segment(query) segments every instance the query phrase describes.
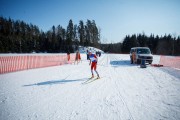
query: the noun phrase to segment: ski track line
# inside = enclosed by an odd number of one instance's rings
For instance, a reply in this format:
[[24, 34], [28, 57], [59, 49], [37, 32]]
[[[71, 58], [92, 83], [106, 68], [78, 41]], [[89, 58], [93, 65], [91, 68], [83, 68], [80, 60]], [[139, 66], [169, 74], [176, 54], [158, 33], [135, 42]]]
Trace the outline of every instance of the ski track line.
[[[149, 71], [146, 69], [145, 71], [149, 74], [150, 74], [151, 77], [153, 77], [153, 79], [158, 86], [158, 88], [157, 88], [160, 93], [162, 93], [161, 88], [162, 88], [161, 84], [162, 85], [154, 74], [150, 71]], [[160, 74], [159, 76], [161, 76]]]
[[[70, 117], [76, 117], [76, 114], [73, 113], [77, 113], [79, 108], [83, 108], [82, 107], [82, 106], [84, 103], [83, 101], [80, 106], [77, 110], [70, 111], [72, 112], [70, 113], [66, 113], [65, 117], [66, 116], [68, 116], [70, 114], [73, 116], [70, 116], [69, 120], [73, 119]], [[72, 92], [75, 93], [70, 95], [70, 96], [69, 95], [65, 97], [70, 97], [72, 97], [70, 98], [76, 97], [77, 93], [79, 95], [81, 95], [83, 90], [81, 91], [82, 90], [78, 90], [78, 93], [76, 90]], [[76, 71], [72, 73], [74, 74], [70, 74], [66, 79], [63, 80], [65, 80], [70, 76], [76, 75], [76, 74], [80, 72], [78, 70], [74, 70]], [[52, 119], [51, 118], [53, 119], [54, 116], [58, 114], [56, 113], [59, 113], [59, 111], [54, 111], [57, 112], [53, 114], [55, 115], [51, 115], [48, 119]], [[53, 98], [57, 97], [60, 95], [56, 94]], [[69, 102], [68, 104], [67, 102], [65, 106], [69, 106]], [[62, 112], [64, 108], [61, 108]], [[58, 116], [57, 116], [58, 118], [60, 117]], [[69, 117], [65, 118], [67, 119]], [[78, 83], [81, 84], [83, 83]], [[76, 67], [76, 64], [75, 65]]]
[[[102, 83], [101, 82], [100, 86], [96, 87], [96, 86], [100, 84], [96, 84], [90, 83], [88, 84], [92, 84], [91, 90], [92, 89], [93, 91], [95, 87], [96, 89], [97, 91], [102, 90], [103, 90], [104, 86], [107, 86], [105, 85], [109, 83], [106, 83], [110, 80], [108, 79], [103, 79], [102, 77], [103, 80], [100, 79], [96, 81], [94, 81], [94, 83], [100, 80]], [[104, 113], [104, 108], [103, 107], [99, 107], [99, 108], [95, 110], [93, 108], [93, 111], [97, 112], [100, 117], [102, 113], [102, 115], [106, 113]], [[93, 96], [89, 96], [89, 98], [87, 98], [93, 102], [97, 102], [93, 99], [94, 97], [94, 96], [98, 96], [100, 94], [98, 92], [94, 94], [96, 95]], [[102, 61], [105, 61], [107, 58], [106, 65], [108, 62], [107, 63], [108, 59], [108, 55], [104, 56], [104, 57]], [[105, 71], [105, 72], [110, 74], [110, 71], [108, 67]], [[107, 76], [106, 76], [105, 78], [111, 78]], [[98, 105], [101, 106], [101, 105], [102, 104]], [[87, 117], [88, 119], [88, 116]]]
[[[89, 101], [88, 103], [88, 105], [91, 103], [93, 103], [98, 102], [93, 98], [97, 98], [98, 95], [99, 97], [99, 92], [95, 92], [94, 95], [88, 94], [92, 92], [86, 92], [88, 93], [84, 96], [83, 92], [82, 92], [83, 90], [83, 88], [81, 88], [82, 90], [79, 90], [78, 93], [75, 94], [80, 94], [83, 99], [81, 99], [86, 101], [81, 102], [78, 108], [73, 110], [70, 114], [71, 114], [70, 118], [69, 118], [70, 120], [76, 117], [76, 114], [74, 113], [82, 112], [82, 109], [84, 112], [84, 106], [86, 105], [83, 103], [88, 101], [91, 100], [89, 104]], [[83, 84], [84, 85], [88, 85], [88, 89], [86, 90], [90, 91], [94, 90], [99, 91], [103, 90], [103, 88], [105, 85], [107, 81], [105, 80], [107, 79], [103, 80], [99, 79], [99, 80], [96, 81], [96, 80], [91, 83]], [[90, 109], [92, 109], [92, 111], [93, 112], [99, 113], [99, 116], [102, 110], [102, 108], [94, 110], [94, 107], [93, 109], [91, 108], [87, 108]], [[88, 113], [81, 113], [84, 114], [80, 116], [83, 117], [87, 119], [88, 119], [89, 115], [88, 117]]]
[[[109, 55], [107, 55], [105, 61], [106, 64], [108, 64], [108, 69], [107, 67], [108, 73], [110, 76], [109, 75], [109, 80], [107, 81], [111, 81], [110, 82], [113, 86], [114, 83], [112, 79], [112, 75], [110, 74], [112, 74], [111, 67], [109, 64], [110, 64], [110, 60]], [[119, 109], [117, 107], [116, 109], [118, 110], [114, 111], [114, 109], [110, 109], [110, 111], [107, 111], [107, 114], [116, 114], [119, 120], [120, 118], [121, 120], [121, 116], [118, 114], [116, 113], [120, 113]], [[105, 103], [106, 105], [110, 107], [109, 104]], [[115, 101], [117, 102], [116, 99]], [[123, 106], [123, 101], [122, 104]], [[103, 109], [105, 108], [100, 108]], [[105, 100], [106, 98], [107, 98], [106, 96]], [[103, 99], [103, 101], [104, 101], [104, 100]], [[105, 102], [106, 102], [107, 101], [105, 101]]]
[[115, 80], [115, 85], [117, 90], [119, 94], [119, 97], [121, 100], [125, 105], [129, 113], [131, 120], [134, 120], [130, 111], [127, 105], [127, 104], [124, 99], [121, 93], [117, 88], [118, 88], [116, 81]]
[[[112, 78], [113, 77], [112, 74], [112, 70], [110, 69], [112, 69], [110, 65], [108, 69], [109, 70], [110, 80], [113, 85], [114, 83], [114, 82]], [[121, 115], [120, 117], [117, 113], [119, 119], [121, 119]], [[120, 113], [120, 112], [117, 108], [117, 112]], [[116, 87], [115, 89], [117, 89]], [[123, 103], [123, 102], [122, 101], [122, 103]], [[114, 111], [113, 110], [113, 112], [114, 112]]]
[[[71, 116], [70, 117], [69, 119], [72, 119], [72, 117], [75, 118], [76, 116], [77, 115], [73, 113], [78, 113], [80, 109], [80, 112], [82, 108], [83, 110], [84, 102], [81, 103], [80, 104], [80, 105], [78, 109], [75, 109], [70, 112], [71, 113], [66, 113]], [[99, 89], [97, 89], [96, 85], [98, 84], [93, 84], [94, 83], [90, 84], [92, 83], [86, 84], [89, 85], [91, 84], [92, 87], [91, 88], [93, 91], [96, 87], [96, 91], [97, 90], [101, 90], [103, 87], [105, 83], [104, 84], [105, 79], [104, 81], [103, 79], [103, 84], [99, 84], [101, 85], [97, 88]], [[72, 94], [74, 95], [70, 97], [73, 97], [74, 96], [75, 98], [76, 94], [82, 94], [80, 89], [79, 91], [78, 89], [78, 93]], [[55, 96], [50, 99], [48, 100], [50, 100], [55, 97], [56, 97], [58, 96], [54, 95]], [[93, 100], [91, 101], [94, 102], [96, 101], [91, 98], [89, 98]], [[51, 117], [48, 118], [50, 119], [54, 117], [55, 116], [51, 116]], [[86, 98], [82, 96], [84, 100], [85, 99], [89, 99], [87, 98]], [[47, 99], [45, 102], [44, 100], [44, 103], [48, 101]], [[95, 94], [96, 97], [98, 94]], [[68, 106], [68, 103], [65, 105]], [[97, 80], [98, 81], [93, 81], [95, 82], [99, 81]], [[100, 78], [99, 80], [101, 80]], [[90, 97], [92, 96], [88, 96]], [[83, 117], [85, 117], [84, 115]]]
[[[172, 86], [176, 84], [173, 82], [174, 79], [171, 80], [173, 81], [169, 81], [169, 78], [168, 81], [164, 81], [166, 80], [166, 77], [170, 76], [160, 69], [158, 68], [152, 68], [157, 71], [161, 71], [161, 74], [153, 74], [152, 71], [151, 71], [147, 69], [145, 70], [151, 77], [152, 75], [153, 80], [156, 84], [155, 89], [158, 91], [159, 97], [157, 97], [162, 99], [161, 104], [162, 103], [167, 107], [165, 108], [169, 111], [173, 110], [174, 107], [179, 108], [180, 108], [180, 106], [178, 106], [172, 103], [169, 103], [163, 99], [162, 100], [164, 94], [169, 94], [165, 92], [162, 92], [167, 90], [166, 86]], [[165, 116], [160, 113], [158, 113], [158, 115], [165, 119], [170, 119], [170, 117], [174, 119], [177, 119], [177, 116]], [[161, 79], [158, 79], [160, 78], [156, 76], [161, 76]], [[154, 100], [152, 101], [156, 101], [158, 100]], [[174, 110], [174, 111], [178, 112], [175, 110]], [[167, 95], [170, 96], [172, 95]]]
[[[156, 74], [154, 74], [150, 71], [146, 69], [145, 71], [152, 77], [153, 77], [153, 79], [157, 85], [157, 88], [160, 93], [164, 93], [162, 92], [162, 88], [164, 88], [164, 86], [163, 85], [167, 83], [165, 82], [163, 77], [161, 81], [158, 77], [157, 79], [157, 76], [154, 75]], [[162, 73], [161, 75], [158, 75], [158, 76], [167, 77], [163, 75], [167, 75]], [[161, 71], [160, 69], [156, 68], [157, 69], [153, 68], [156, 70], [160, 70]], [[170, 83], [172, 84], [171, 81]]]
[[[37, 105], [42, 105], [49, 101], [55, 97], [57, 97], [59, 93], [57, 92], [58, 93], [54, 95], [47, 99], [42, 100], [31, 105], [27, 107], [24, 111], [25, 112], [32, 108], [33, 107]], [[18, 115], [19, 117], [20, 112], [21, 112], [23, 111], [18, 111], [13, 113], [12, 112], [12, 116], [14, 116]], [[69, 75], [65, 77], [64, 80], [65, 80], [71, 75]]]
[[[152, 80], [150, 84], [152, 83], [156, 83], [155, 87], [154, 85], [154, 90], [160, 91], [158, 93], [161, 95], [163, 93], [165, 92], [162, 92], [162, 88], [164, 88], [164, 85], [167, 86], [167, 82], [163, 81], [165, 80], [163, 79], [164, 78], [168, 77], [168, 75], [163, 73], [163, 71], [160, 75], [154, 74], [153, 74], [151, 69], [141, 69], [142, 74], [146, 74], [147, 76], [152, 78], [153, 82]], [[158, 71], [162, 71], [160, 69], [156, 68], [155, 67], [153, 71], [155, 70]], [[162, 79], [157, 79], [159, 78], [156, 76], [163, 76], [163, 77]], [[170, 104], [164, 103], [162, 100], [163, 104], [168, 105]], [[143, 106], [146, 108], [151, 107], [149, 106]], [[156, 113], [160, 116], [162, 115], [160, 113]], [[118, 74], [117, 70], [115, 69], [113, 69], [117, 72], [115, 73]], [[151, 100], [156, 102], [158, 100], [153, 100], [153, 99]], [[132, 70], [128, 71], [133, 73], [133, 71]], [[173, 85], [173, 83], [171, 82], [169, 83]], [[146, 97], [149, 97], [147, 94]], [[153, 68], [151, 66], [148, 67]], [[146, 87], [148, 86], [144, 86], [144, 88]], [[175, 106], [177, 107], [176, 104]], [[148, 108], [147, 110], [149, 110]]]
[[[108, 79], [103, 79], [102, 77], [103, 80], [100, 79], [101, 83], [102, 82], [100, 85], [101, 86], [95, 87], [100, 84], [93, 84], [93, 88], [90, 89], [92, 89], [96, 88], [97, 91], [102, 90], [103, 90], [104, 86], [107, 86], [105, 85], [109, 83], [106, 83], [110, 80]], [[95, 110], [93, 107], [93, 112], [94, 110], [97, 114], [98, 113], [99, 118], [101, 116], [102, 118], [101, 114], [102, 115], [104, 116], [105, 112], [103, 106], [102, 108], [101, 105], [103, 103], [101, 103], [97, 105], [100, 106], [100, 107], [99, 107]], [[98, 91], [97, 93], [94, 94], [96, 95], [92, 96], [89, 96], [89, 98], [92, 102], [96, 102], [94, 99], [93, 100], [94, 96], [100, 96], [99, 95]], [[103, 58], [103, 60], [101, 59], [102, 60], [101, 63], [107, 59], [108, 59], [108, 57], [106, 54]], [[107, 68], [105, 71], [105, 73], [110, 73], [109, 69]], [[109, 78], [107, 75], [105, 78]], [[95, 97], [96, 98], [98, 97]]]
[[[10, 95], [13, 91], [14, 94], [12, 95], [15, 95], [15, 93], [20, 93], [18, 92], [23, 90], [21, 88], [17, 88], [15, 89], [12, 90], [14, 91], [10, 90], [9, 90], [5, 92], [0, 94], [0, 99], [1, 97], [5, 97], [9, 98], [9, 93]], [[63, 80], [66, 80], [66, 77], [71, 75], [67, 75]], [[76, 72], [77, 72], [77, 71], [76, 70]], [[34, 85], [35, 85], [35, 84], [34, 83]]]
[[[7, 95], [13, 91], [10, 90], [8, 91], [7, 91], [3, 93], [0, 94], [0, 97], [4, 95]], [[22, 91], [22, 89], [21, 88], [17, 88], [12, 90], [15, 91], [16, 93], [20, 93], [17, 91]], [[41, 68], [36, 68], [39, 69], [43, 69]], [[12, 73], [8, 73], [6, 74], [10, 74]], [[18, 71], [21, 72], [23, 71]], [[54, 67], [53, 65], [52, 67]]]
[[[104, 86], [107, 84], [107, 80], [105, 79], [104, 80], [99, 79], [100, 81], [99, 84], [94, 84], [94, 88], [92, 88], [94, 90], [95, 87], [97, 91], [100, 91], [103, 90]], [[100, 113], [102, 113], [102, 112], [104, 113], [104, 112], [102, 108], [96, 109], [96, 110], [94, 110], [94, 112], [98, 112], [100, 117]], [[94, 98], [94, 96], [90, 96], [90, 100], [92, 100], [92, 102], [96, 102], [96, 100], [92, 98]], [[97, 96], [99, 96], [99, 92], [97, 92], [95, 93], [95, 98], [97, 98]], [[96, 87], [98, 85], [98, 87]], [[100, 83], [101, 82], [101, 84]], [[98, 104], [98, 105], [100, 105]], [[100, 84], [100, 85], [99, 84]], [[98, 88], [98, 89], [97, 89]], [[97, 111], [98, 110], [98, 111]]]
[[[124, 99], [121, 93], [118, 89], [117, 82], [116, 81], [114, 82], [117, 90], [119, 94], [119, 96], [118, 96], [124, 104], [125, 105], [127, 110], [128, 110], [129, 114], [131, 120], [134, 120], [130, 111], [127, 105], [127, 104]], [[115, 71], [112, 73], [114, 73], [116, 77], [117, 75], [117, 74], [116, 70], [111, 67], [112, 71]], [[115, 57], [112, 59], [117, 60], [117, 58]], [[111, 77], [112, 79], [112, 75], [111, 73]]]

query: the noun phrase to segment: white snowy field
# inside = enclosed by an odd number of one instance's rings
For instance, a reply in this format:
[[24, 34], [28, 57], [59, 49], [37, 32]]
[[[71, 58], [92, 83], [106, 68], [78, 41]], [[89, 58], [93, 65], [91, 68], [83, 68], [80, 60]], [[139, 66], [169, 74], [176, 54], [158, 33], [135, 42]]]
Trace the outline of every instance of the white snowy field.
[[[86, 82], [91, 75], [89, 63], [86, 59], [86, 54], [82, 55], [83, 61], [77, 65], [67, 65], [44, 68], [36, 69], [5, 74], [0, 74], [0, 120], [78, 120], [180, 120], [180, 71], [171, 68], [163, 67], [162, 68], [147, 66], [147, 68], [141, 68], [137, 65], [130, 64], [129, 55], [115, 54], [104, 54], [99, 58], [98, 67], [98, 71], [101, 77], [101, 79], [90, 82]], [[159, 56], [154, 56], [154, 63], [159, 63]]]

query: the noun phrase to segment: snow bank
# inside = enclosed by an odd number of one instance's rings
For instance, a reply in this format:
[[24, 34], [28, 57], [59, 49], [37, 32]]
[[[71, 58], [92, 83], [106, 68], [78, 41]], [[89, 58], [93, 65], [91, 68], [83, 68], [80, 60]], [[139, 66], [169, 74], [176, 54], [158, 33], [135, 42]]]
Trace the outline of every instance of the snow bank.
[[99, 52], [103, 53], [105, 52], [97, 48], [93, 47], [87, 47], [79, 46], [79, 49], [80, 53], [87, 53], [87, 50], [90, 50], [94, 53]]

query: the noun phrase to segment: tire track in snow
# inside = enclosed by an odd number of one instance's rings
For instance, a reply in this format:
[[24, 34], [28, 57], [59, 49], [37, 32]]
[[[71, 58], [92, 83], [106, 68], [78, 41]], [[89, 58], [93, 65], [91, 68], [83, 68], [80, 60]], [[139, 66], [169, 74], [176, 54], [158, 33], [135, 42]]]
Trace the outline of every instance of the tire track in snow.
[[[102, 110], [99, 106], [99, 103], [96, 101], [96, 97], [97, 99], [99, 95], [106, 83], [106, 79], [101, 80], [101, 79], [98, 80], [88, 84], [82, 85], [82, 88], [78, 89], [79, 90], [73, 93], [75, 99], [77, 94], [81, 99], [81, 102], [79, 103], [77, 108], [72, 110], [69, 114], [70, 115], [69, 118], [70, 120], [73, 119], [79, 119], [77, 118], [82, 119], [86, 119], [90, 118], [91, 114], [95, 112], [96, 114], [96, 115], [100, 116], [102, 114], [100, 114]], [[88, 113], [85, 111], [90, 111], [90, 113]], [[84, 95], [84, 91], [86, 90], [86, 92]], [[94, 105], [94, 104], [98, 104], [98, 105]], [[86, 88], [84, 87], [85, 85], [86, 87]], [[96, 91], [98, 92], [95, 92]]]
[[[81, 85], [77, 88], [76, 88], [77, 86], [76, 85], [74, 86], [76, 90], [74, 91], [70, 91], [72, 92], [65, 97], [70, 98], [74, 101], [77, 101], [76, 99], [79, 98], [81, 98], [80, 102], [78, 101], [78, 106], [80, 107], [75, 107], [75, 109], [69, 110], [67, 109], [65, 110], [67, 115], [63, 118], [66, 119], [76, 119], [81, 118], [85, 119], [85, 118], [87, 119], [89, 115], [89, 113], [85, 112], [88, 109], [92, 109], [92, 113], [93, 112], [98, 110], [97, 109], [93, 110], [91, 106], [92, 106], [91, 104], [96, 102], [97, 101], [93, 98], [97, 98], [98, 95], [99, 97], [99, 93], [97, 92], [93, 92], [93, 96], [92, 93], [92, 91], [101, 91], [105, 85], [104, 85], [106, 81], [106, 79], [100, 80], [102, 79], [98, 80], [88, 84], [78, 84]], [[72, 105], [74, 106], [73, 102], [69, 101], [69, 102], [67, 101], [65, 106], [72, 106]], [[89, 69], [89, 73], [90, 71], [89, 66], [86, 67]], [[85, 95], [84, 92], [84, 91], [86, 91]], [[98, 111], [100, 111], [99, 108]], [[86, 108], [87, 108], [87, 109], [83, 109]], [[98, 68], [99, 70], [99, 67]], [[87, 107], [88, 106], [90, 107]]]
[[[94, 110], [96, 109], [93, 110], [96, 111], [98, 110], [99, 116], [103, 119], [107, 119], [112, 118], [113, 120], [115, 116], [113, 115], [118, 115], [118, 119], [120, 118], [119, 116], [117, 107], [115, 107], [116, 105], [116, 101], [117, 103], [116, 99], [113, 99], [115, 98], [110, 95], [112, 94], [108, 94], [107, 93], [103, 94], [105, 95], [98, 105], [99, 106], [98, 109]], [[104, 65], [100, 66], [100, 68], [102, 68], [104, 74], [105, 72], [105, 75], [110, 75], [111, 73], [110, 67], [112, 67], [108, 64], [110, 64], [109, 57], [109, 55], [105, 55], [105, 57], [104, 57], [102, 62], [100, 63]], [[105, 90], [109, 90], [107, 89], [113, 85], [112, 83], [113, 83], [111, 78], [110, 76], [106, 76], [107, 79], [103, 79], [103, 87], [107, 87], [106, 88], [102, 88], [103, 91], [103, 89]], [[113, 87], [112, 89], [114, 89]], [[108, 107], [108, 111], [107, 109]], [[102, 115], [104, 116], [101, 116]]]
[[[162, 113], [161, 112], [157, 112], [152, 115], [152, 112], [154, 110], [159, 109], [163, 110], [164, 108], [163, 107], [159, 107], [159, 108], [153, 104], [147, 104], [143, 101], [146, 101], [150, 99], [150, 103], [154, 103], [161, 102], [161, 103], [166, 105], [166, 109], [169, 109], [169, 111], [173, 111], [174, 108], [170, 108], [168, 107], [172, 105], [170, 104], [166, 104], [163, 102], [165, 99], [166, 101], [166, 95], [168, 95], [169, 97], [170, 92], [165, 90], [167, 90], [167, 87], [171, 86], [173, 86], [170, 84], [173, 84], [173, 80], [172, 78], [170, 79], [168, 79], [169, 83], [169, 86], [168, 85], [167, 82], [167, 77], [169, 77], [169, 75], [162, 72], [158, 68], [154, 68], [150, 66], [149, 66], [145, 69], [141, 69], [138, 65], [138, 68], [134, 69], [127, 69], [130, 75], [125, 77], [127, 78], [127, 79], [135, 83], [133, 84], [136, 85], [138, 84], [142, 86], [143, 84], [143, 87], [142, 87], [135, 92], [141, 93], [140, 94], [141, 98], [143, 98], [142, 104], [144, 108], [142, 109], [147, 109], [144, 111], [151, 112], [147, 115], [157, 116], [161, 116]], [[122, 69], [114, 69], [117, 75], [119, 73], [121, 73], [117, 71]], [[146, 83], [146, 77], [149, 81], [149, 79], [151, 80]], [[141, 76], [141, 74], [144, 75], [146, 76]], [[138, 106], [139, 105], [133, 104], [136, 106]], [[144, 90], [145, 90], [145, 92], [141, 92]], [[117, 59], [115, 58], [113, 57], [113, 59]], [[120, 87], [122, 86], [118, 86], [116, 87]], [[169, 118], [169, 117], [165, 115], [165, 116]], [[135, 72], [136, 74], [133, 73]], [[147, 93], [149, 94], [144, 94]], [[159, 100], [164, 100], [162, 101]], [[120, 66], [119, 68], [121, 68]], [[172, 81], [170, 81], [171, 79]], [[169, 90], [171, 90], [170, 88]], [[135, 70], [137, 71], [134, 71]], [[125, 71], [124, 72], [125, 74]], [[137, 77], [138, 76], [140, 77]], [[138, 82], [140, 83], [137, 83]]]
[[[58, 93], [54, 95], [49, 98], [42, 100], [33, 104], [29, 106], [24, 110], [23, 111], [24, 112], [25, 112], [29, 110], [33, 107], [36, 107], [38, 105], [42, 105], [46, 103], [54, 98], [58, 96], [59, 93], [57, 92]], [[22, 111], [17, 111], [11, 114], [13, 116], [19, 116], [19, 115]], [[67, 75], [64, 79], [65, 80], [71, 75]]]
[[[28, 111], [33, 108], [36, 108], [38, 106], [44, 106], [43, 108], [41, 107], [41, 109], [39, 109], [35, 112], [39, 111], [45, 107], [47, 106], [45, 106], [47, 102], [48, 104], [49, 102], [50, 101], [59, 96], [61, 94], [57, 92], [57, 93], [50, 97], [45, 99], [42, 99], [42, 100], [30, 105], [31, 106], [27, 106], [26, 109], [23, 110], [23, 114], [24, 112], [25, 114], [27, 110]], [[76, 72], [72, 72], [75, 74], [68, 73], [66, 77], [65, 76], [63, 80], [67, 80], [70, 76], [74, 75], [79, 72], [76, 70], [74, 71]], [[20, 114], [22, 111], [17, 111], [11, 114], [13, 116], [20, 116]], [[36, 117], [38, 117], [37, 114]]]
[[[117, 113], [121, 113], [118, 108], [117, 106], [116, 111], [114, 111], [113, 107], [114, 109], [114, 104], [118, 105], [116, 104], [119, 104], [116, 102], [118, 102], [116, 97], [113, 97], [110, 95], [111, 96], [107, 96], [105, 100], [106, 105], [110, 107], [111, 109], [111, 111], [112, 113], [109, 112], [109, 114], [116, 114], [118, 117], [118, 119], [121, 119], [121, 116]], [[114, 86], [113, 72], [111, 66], [109, 67], [108, 68], [109, 73], [108, 73], [110, 76], [109, 80], [111, 84], [111, 86]], [[114, 94], [112, 95], [114, 96]], [[109, 56], [108, 57], [109, 59]], [[114, 90], [114, 87], [113, 88]]]
[[[75, 109], [74, 108], [72, 112], [70, 109], [71, 113], [70, 111], [69, 113], [69, 109], [63, 107], [70, 106], [72, 105], [71, 101], [68, 101], [70, 99], [77, 101], [73, 98], [77, 98], [80, 97], [81, 94], [83, 90], [79, 89], [80, 88], [77, 86], [82, 84], [80, 83], [76, 84], [73, 84], [73, 86], [71, 86], [77, 90], [72, 91], [66, 90], [65, 94], [66, 92], [66, 94], [64, 99], [67, 100], [67, 102], [63, 105], [60, 106], [61, 110], [55, 111], [53, 112], [55, 112], [54, 115], [50, 115], [52, 116], [48, 118], [51, 119], [54, 117], [57, 119], [57, 118], [61, 118], [62, 120], [62, 116], [59, 116], [59, 114], [62, 114], [63, 111], [64, 115], [63, 117], [65, 117], [65, 119], [69, 119], [70, 120], [75, 118], [80, 115], [79, 111]], [[76, 69], [73, 69], [71, 74], [70, 72], [68, 78], [70, 78], [72, 76], [76, 76], [77, 78], [77, 74], [80, 72]], [[86, 71], [84, 72], [82, 71], [80, 75], [79, 73], [79, 77], [83, 77], [81, 76], [84, 75]], [[77, 108], [80, 109], [82, 105], [83, 103], [84, 105], [84, 102], [82, 102], [78, 105], [81, 105]], [[84, 66], [85, 64], [79, 64], [81, 65], [76, 65], [74, 66], [80, 67], [82, 65]], [[60, 95], [56, 94], [58, 95], [53, 98], [55, 98], [62, 94], [58, 94]], [[44, 107], [48, 107], [48, 108], [50, 107], [46, 106]], [[77, 87], [79, 88], [77, 89], [76, 89]], [[70, 114], [70, 118], [69, 116]]]
[[[124, 98], [118, 88], [118, 86], [117, 82], [116, 82], [118, 78], [117, 72], [114, 67], [114, 70], [111, 65], [111, 69], [110, 67], [111, 71], [111, 73], [114, 73], [114, 74], [116, 77], [117, 78], [114, 83], [115, 83], [116, 89], [117, 90], [119, 95], [118, 96], [125, 106], [129, 114], [130, 119], [133, 120], [134, 120], [132, 115], [125, 100], [124, 99]], [[115, 57], [110, 57], [110, 60], [116, 60], [118, 59], [114, 56]], [[111, 74], [111, 78], [113, 78], [112, 74]]]
[[[115, 77], [113, 76], [115, 72], [115, 68], [114, 70], [110, 64], [111, 61], [113, 60], [117, 60], [116, 56], [114, 56], [110, 54], [108, 54], [105, 59], [104, 61], [106, 61], [103, 63], [106, 63], [106, 66], [103, 66], [107, 68], [105, 69], [108, 69], [108, 73], [110, 76], [110, 80], [112, 84], [114, 80], [115, 81], [116, 80], [111, 79]], [[125, 106], [125, 108], [129, 114], [130, 119], [133, 120], [134, 120], [130, 111], [127, 105], [127, 104], [124, 99], [120, 92], [119, 90], [118, 92], [118, 87], [116, 82], [113, 83], [116, 84], [112, 86], [116, 86], [115, 89], [116, 87], [116, 92], [117, 90], [119, 95], [118, 96], [121, 101]], [[111, 111], [116, 114], [116, 113], [120, 113], [120, 111], [116, 112], [118, 111]], [[122, 116], [119, 116], [119, 120], [121, 117]], [[112, 113], [107, 113], [110, 114]], [[109, 67], [106, 67], [107, 66]]]
[[[12, 93], [12, 91], [14, 91], [13, 94], [15, 95], [16, 93], [19, 93], [19, 91], [22, 91], [21, 87], [25, 85], [18, 86], [17, 88], [8, 90], [6, 89], [6, 91], [5, 90], [1, 90], [6, 92], [0, 94], [0, 97], [2, 97], [2, 96], [7, 95], [7, 96]], [[48, 69], [48, 67], [47, 68], [38, 68], [33, 70], [42, 70], [42, 69]], [[25, 71], [19, 71], [19, 73], [28, 72], [28, 70]], [[60, 66], [52, 66], [51, 68], [60, 67]], [[13, 73], [8, 73], [7, 75], [9, 74], [13, 74]], [[29, 71], [32, 71], [32, 70], [29, 70]], [[6, 74], [4, 74], [6, 76]], [[50, 68], [50, 67], [49, 67]]]
[[[124, 99], [121, 93], [118, 88], [117, 83], [115, 80], [115, 85], [117, 90], [119, 94], [119, 96], [118, 96], [124, 104], [126, 107], [129, 113], [131, 120], [134, 120], [130, 111], [127, 104]], [[114, 73], [116, 73], [115, 71]]]

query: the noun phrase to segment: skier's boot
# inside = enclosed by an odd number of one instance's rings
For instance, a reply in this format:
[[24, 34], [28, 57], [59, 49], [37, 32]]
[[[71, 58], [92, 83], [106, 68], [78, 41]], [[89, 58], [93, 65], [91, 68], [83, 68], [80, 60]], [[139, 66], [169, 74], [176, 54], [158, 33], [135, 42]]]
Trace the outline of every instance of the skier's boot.
[[92, 75], [92, 77], [90, 79], [94, 78], [94, 75]]

